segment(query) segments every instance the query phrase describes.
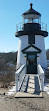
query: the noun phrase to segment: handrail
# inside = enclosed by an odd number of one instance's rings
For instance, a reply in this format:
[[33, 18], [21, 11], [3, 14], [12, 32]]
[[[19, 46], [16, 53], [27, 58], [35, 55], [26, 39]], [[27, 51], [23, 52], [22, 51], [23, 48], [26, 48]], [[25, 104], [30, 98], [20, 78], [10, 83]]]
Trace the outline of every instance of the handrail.
[[[20, 23], [16, 25], [16, 32], [19, 31], [23, 30], [23, 25], [26, 24], [22, 22], [22, 24], [20, 21]], [[42, 22], [40, 23], [41, 27], [41, 30], [47, 31], [47, 24], [46, 24]], [[38, 22], [34, 22], [32, 23], [36, 23]], [[29, 23], [28, 21], [27, 23]]]
[[40, 74], [43, 74], [44, 72], [40, 64], [38, 66], [38, 70]]
[[24, 64], [15, 72], [15, 77], [16, 87], [16, 91], [17, 93], [20, 88], [23, 82], [23, 80], [25, 76], [26, 72], [26, 68]]
[[42, 65], [38, 65], [38, 75], [39, 79], [40, 89], [42, 91], [44, 91], [44, 72], [41, 66]]
[[41, 23], [41, 30], [47, 31], [47, 24], [46, 24], [42, 22]]
[[44, 70], [49, 71], [49, 69], [47, 69], [42, 66], [41, 66]]
[[23, 65], [14, 73], [17, 74], [19, 73], [20, 74], [23, 69], [25, 66], [26, 65]]

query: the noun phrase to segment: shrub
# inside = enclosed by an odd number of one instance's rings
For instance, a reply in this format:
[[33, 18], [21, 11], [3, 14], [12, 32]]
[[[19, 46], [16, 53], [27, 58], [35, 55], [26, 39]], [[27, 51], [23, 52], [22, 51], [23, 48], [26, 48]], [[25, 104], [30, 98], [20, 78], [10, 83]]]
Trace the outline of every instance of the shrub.
[[46, 78], [49, 79], [49, 70], [47, 70], [46, 73]]

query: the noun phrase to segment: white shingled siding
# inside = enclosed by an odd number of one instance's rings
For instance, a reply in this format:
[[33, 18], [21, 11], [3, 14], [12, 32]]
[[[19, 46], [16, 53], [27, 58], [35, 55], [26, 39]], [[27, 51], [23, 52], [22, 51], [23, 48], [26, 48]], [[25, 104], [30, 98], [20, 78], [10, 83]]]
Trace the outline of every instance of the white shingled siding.
[[35, 46], [36, 46], [42, 50], [42, 52], [40, 54], [40, 63], [45, 69], [47, 67], [47, 63], [46, 54], [45, 48], [44, 37], [39, 35], [36, 35], [35, 38]]
[[19, 43], [18, 50], [17, 62], [17, 66], [21, 65], [22, 64], [26, 64], [25, 54], [24, 54], [20, 51], [28, 46], [28, 36], [26, 34], [25, 36], [21, 36], [19, 39]]
[[[47, 63], [46, 56], [45, 48], [44, 37], [39, 35], [36, 35], [35, 38], [35, 44], [34, 45], [42, 50], [43, 51], [39, 54], [38, 55], [39, 57], [37, 59], [37, 64], [41, 64], [45, 69], [47, 67]], [[26, 64], [26, 61], [25, 54], [24, 54], [20, 51], [25, 48], [29, 45], [28, 42], [28, 35], [24, 35], [26, 36], [20, 36], [19, 39], [18, 54], [17, 59], [17, 65]], [[30, 49], [33, 51], [33, 49], [31, 47]], [[28, 48], [28, 50], [29, 50], [29, 49]]]

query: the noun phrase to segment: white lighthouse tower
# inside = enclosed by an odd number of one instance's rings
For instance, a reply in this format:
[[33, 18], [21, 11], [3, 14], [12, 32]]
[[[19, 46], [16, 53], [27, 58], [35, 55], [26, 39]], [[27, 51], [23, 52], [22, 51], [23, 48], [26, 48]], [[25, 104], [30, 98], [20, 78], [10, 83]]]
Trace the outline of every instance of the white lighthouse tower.
[[17, 33], [16, 31], [15, 36], [19, 38], [18, 52], [17, 57], [17, 67], [18, 69], [21, 65], [25, 64], [26, 66], [26, 74], [37, 74], [37, 66], [39, 63], [42, 67], [46, 68], [47, 67], [47, 63], [46, 56], [45, 47], [44, 38], [48, 36], [48, 33], [46, 28], [46, 26], [44, 30], [41, 23], [41, 14], [36, 11], [32, 8], [32, 4], [30, 4], [30, 9], [24, 13], [22, 15], [23, 19], [23, 23], [22, 28], [20, 26], [20, 31], [18, 27], [17, 28]]

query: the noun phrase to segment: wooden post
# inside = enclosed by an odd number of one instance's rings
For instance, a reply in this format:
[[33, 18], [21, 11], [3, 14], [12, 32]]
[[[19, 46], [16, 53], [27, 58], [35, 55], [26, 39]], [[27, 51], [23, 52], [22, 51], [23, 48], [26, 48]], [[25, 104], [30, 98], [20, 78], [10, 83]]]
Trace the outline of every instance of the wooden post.
[[41, 89], [43, 93], [44, 90], [44, 74], [42, 72], [41, 79]]
[[15, 78], [16, 88], [16, 92], [18, 92], [18, 74], [15, 74]]
[[44, 74], [42, 74], [42, 91], [44, 91]]

